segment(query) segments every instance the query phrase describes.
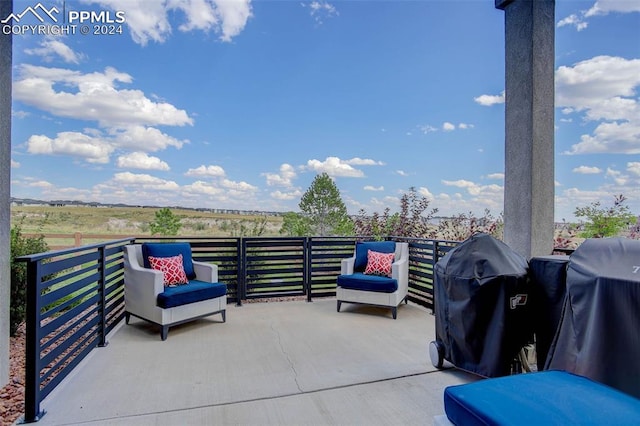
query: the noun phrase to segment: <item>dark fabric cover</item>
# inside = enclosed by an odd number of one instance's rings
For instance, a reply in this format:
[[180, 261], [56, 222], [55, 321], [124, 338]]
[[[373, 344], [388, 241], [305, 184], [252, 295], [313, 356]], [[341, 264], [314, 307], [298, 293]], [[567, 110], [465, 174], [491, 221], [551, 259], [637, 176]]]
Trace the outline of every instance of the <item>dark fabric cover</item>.
[[532, 283], [533, 307], [533, 325], [536, 338], [536, 344], [537, 366], [539, 371], [543, 371], [548, 351], [560, 322], [566, 289], [566, 272], [570, 256], [562, 255], [533, 257], [529, 262], [529, 272]]
[[389, 277], [374, 275], [369, 275], [361, 273], [356, 273], [349, 275], [340, 275], [337, 279], [337, 285], [343, 288], [386, 293], [394, 293], [398, 288], [397, 280]]
[[444, 394], [444, 403], [446, 415], [453, 424], [466, 426], [485, 425], [636, 425], [640, 417], [640, 401], [609, 387], [583, 377], [560, 371], [545, 371], [483, 380], [468, 384], [446, 387]]
[[371, 242], [357, 242], [355, 252], [354, 272], [363, 272], [366, 268], [367, 262], [367, 258], [368, 250], [370, 250], [382, 253], [395, 253], [395, 242], [391, 241], [373, 241]]
[[211, 283], [195, 280], [190, 280], [189, 284], [173, 287], [166, 287], [163, 293], [158, 294], [157, 299], [157, 306], [164, 308], [169, 308], [219, 297], [227, 294], [227, 288], [225, 284], [221, 283]]
[[196, 275], [193, 267], [191, 247], [189, 243], [142, 243], [142, 249], [144, 268], [151, 268], [148, 257], [150, 256], [157, 257], [173, 257], [182, 254], [183, 258], [183, 265], [188, 279], [195, 279]]
[[436, 264], [434, 288], [436, 323], [436, 338], [444, 345], [444, 358], [458, 367], [483, 376], [492, 377], [510, 374], [511, 363], [521, 348], [530, 341], [532, 337], [529, 299], [530, 287], [526, 260], [502, 242], [486, 234], [480, 233], [471, 237], [450, 251]]
[[578, 374], [608, 385], [640, 398], [640, 241], [621, 238], [601, 239], [589, 239], [582, 243], [571, 256], [567, 272], [566, 289], [567, 294], [558, 331], [551, 346], [545, 369], [561, 369]]

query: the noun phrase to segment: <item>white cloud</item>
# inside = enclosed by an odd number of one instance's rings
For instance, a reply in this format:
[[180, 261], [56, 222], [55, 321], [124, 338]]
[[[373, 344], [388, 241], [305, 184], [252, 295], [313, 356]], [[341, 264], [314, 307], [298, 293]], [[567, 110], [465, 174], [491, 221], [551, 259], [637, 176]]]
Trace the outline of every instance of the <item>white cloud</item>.
[[590, 9], [584, 10], [576, 14], [572, 14], [560, 20], [557, 25], [558, 28], [565, 26], [571, 26], [575, 27], [577, 31], [582, 31], [588, 27], [588, 23], [587, 18], [598, 16], [606, 15], [613, 12], [620, 13], [625, 13], [640, 12], [640, 3], [635, 0], [597, 0]]
[[118, 168], [129, 168], [149, 170], [159, 170], [164, 171], [171, 170], [168, 164], [157, 157], [151, 156], [143, 152], [133, 152], [131, 153], [119, 156], [116, 163]]
[[503, 173], [494, 173], [487, 175], [488, 180], [489, 179], [500, 180], [504, 180], [505, 174]]
[[500, 95], [487, 95], [485, 94], [474, 98], [474, 101], [479, 104], [485, 106], [491, 106], [497, 104], [501, 104], [505, 103], [505, 91], [502, 91]]
[[362, 188], [366, 191], [384, 191], [384, 186], [375, 187], [371, 185], [367, 185]]
[[574, 144], [565, 154], [610, 153], [635, 154], [640, 153], [640, 103], [636, 96], [637, 89], [640, 84], [640, 59], [629, 59], [607, 56], [598, 56], [570, 66], [560, 66], [556, 72], [556, 103], [558, 107], [582, 114], [585, 121], [599, 122], [592, 134], [582, 134], [579, 143]]
[[384, 162], [378, 161], [371, 159], [363, 159], [358, 157], [354, 157], [354, 158], [348, 160], [344, 160], [346, 164], [353, 165], [381, 166], [385, 164]]
[[310, 16], [312, 16], [318, 25], [322, 25], [325, 19], [332, 18], [339, 15], [339, 13], [335, 7], [335, 6], [326, 1], [322, 0], [315, 0], [308, 4], [302, 3], [300, 4], [304, 7], [308, 7], [310, 12]]
[[558, 28], [569, 25], [573, 26], [578, 30], [576, 31], [581, 31], [587, 28], [588, 24], [584, 19], [576, 14], [571, 14], [558, 22], [557, 25]]
[[632, 174], [636, 176], [640, 177], [640, 162], [628, 162], [627, 165], [627, 171]]
[[272, 186], [293, 187], [293, 181], [297, 176], [295, 169], [292, 165], [285, 163], [280, 166], [279, 173], [262, 173], [261, 175], [266, 177], [266, 182], [268, 186]]
[[[133, 125], [158, 125], [179, 126], [190, 125], [194, 122], [185, 112], [166, 102], [152, 102], [141, 90], [118, 89], [118, 83], [131, 83], [134, 79], [128, 74], [120, 72], [109, 66], [104, 71], [84, 74], [78, 71], [59, 68], [48, 68], [24, 64], [19, 67], [19, 78], [13, 83], [13, 93], [15, 99], [58, 116], [98, 122], [101, 126], [114, 128], [127, 127]], [[65, 92], [62, 88], [69, 89]]]
[[574, 173], [583, 174], [599, 174], [603, 172], [600, 168], [593, 166], [580, 166], [578, 167], [577, 167], [572, 170]]
[[424, 187], [420, 187], [417, 189], [417, 193], [422, 196], [428, 199], [429, 200], [433, 200], [434, 198], [433, 194], [430, 192], [428, 188]]
[[107, 163], [114, 148], [109, 142], [99, 137], [94, 137], [78, 132], [59, 132], [56, 138], [52, 139], [44, 135], [32, 135], [26, 142], [28, 152], [33, 154], [56, 155], [67, 155], [81, 158], [90, 163]]
[[286, 201], [297, 199], [298, 199], [303, 195], [302, 191], [298, 190], [294, 190], [292, 191], [285, 192], [279, 191], [275, 191], [270, 193], [271, 197], [277, 200]]
[[172, 29], [169, 19], [169, 12], [179, 12], [174, 15], [184, 17], [186, 21], [178, 26], [179, 30], [184, 32], [196, 30], [207, 32], [212, 31], [217, 34], [222, 41], [229, 42], [243, 30], [252, 14], [251, 0], [174, 0], [156, 1], [134, 0], [83, 0], [84, 3], [96, 4], [114, 10], [125, 11], [126, 23], [129, 27], [134, 41], [144, 46], [150, 41], [162, 43], [171, 35]]
[[221, 182], [222, 187], [230, 190], [245, 191], [256, 191], [258, 188], [255, 186], [243, 181], [238, 182], [227, 179], [222, 179]]
[[206, 182], [198, 180], [190, 184], [183, 186], [182, 190], [190, 194], [201, 195], [216, 196], [221, 194], [225, 191], [218, 186], [210, 182]]
[[463, 123], [459, 123], [458, 126], [459, 129], [465, 130], [474, 128], [474, 126], [473, 124]]
[[20, 163], [12, 159], [11, 160], [11, 168], [18, 168], [20, 167]]
[[409, 176], [409, 173], [406, 172], [402, 170], [396, 170], [396, 173], [401, 176], [405, 176], [403, 177]]
[[418, 129], [424, 134], [426, 134], [438, 131], [438, 128], [435, 127], [430, 125], [417, 125]]
[[364, 171], [352, 167], [352, 165], [367, 165], [384, 165], [384, 163], [370, 159], [363, 159], [356, 157], [349, 160], [343, 160], [337, 157], [331, 156], [322, 161], [316, 159], [308, 160], [307, 165], [302, 167], [308, 170], [318, 173], [326, 173], [330, 176], [335, 177], [364, 177]]
[[640, 2], [633, 0], [598, 0], [591, 8], [583, 14], [587, 17], [602, 15], [606, 15], [612, 12], [627, 13], [636, 12], [640, 12]]
[[460, 180], [452, 181], [442, 180], [442, 183], [447, 186], [452, 186], [462, 188], [466, 190], [470, 195], [477, 196], [483, 196], [489, 194], [495, 195], [496, 194], [503, 194], [503, 187], [499, 185], [495, 184], [485, 185], [480, 185], [476, 183], [466, 180]]
[[185, 173], [186, 176], [199, 177], [225, 177], [225, 172], [223, 168], [219, 166], [215, 165], [210, 165], [208, 166], [202, 165], [196, 168], [190, 169]]
[[53, 184], [47, 181], [39, 180], [37, 181], [31, 181], [26, 184], [31, 187], [35, 187], [49, 190], [53, 185]]
[[449, 122], [444, 122], [442, 126], [443, 131], [447, 132], [455, 130], [455, 125]]
[[29, 49], [25, 49], [25, 53], [42, 57], [45, 62], [53, 61], [55, 57], [60, 57], [64, 62], [78, 64], [86, 57], [84, 55], [76, 52], [67, 45], [58, 39], [46, 38], [39, 43], [40, 47]]
[[133, 187], [138, 187], [143, 189], [148, 192], [153, 191], [176, 191], [180, 189], [179, 185], [176, 182], [155, 177], [148, 174], [138, 174], [130, 172], [122, 172], [115, 174], [112, 180], [108, 183], [116, 186]]
[[615, 184], [619, 186], [623, 186], [630, 182], [629, 181], [628, 176], [617, 170], [611, 168], [607, 168], [605, 175], [607, 179], [611, 179]]
[[188, 143], [188, 140], [179, 140], [162, 132], [156, 128], [152, 127], [138, 126], [128, 126], [127, 128], [115, 129], [110, 130], [110, 136], [112, 136], [114, 145], [120, 148], [136, 150], [136, 151], [155, 152], [171, 147], [178, 149], [182, 148], [185, 143]]

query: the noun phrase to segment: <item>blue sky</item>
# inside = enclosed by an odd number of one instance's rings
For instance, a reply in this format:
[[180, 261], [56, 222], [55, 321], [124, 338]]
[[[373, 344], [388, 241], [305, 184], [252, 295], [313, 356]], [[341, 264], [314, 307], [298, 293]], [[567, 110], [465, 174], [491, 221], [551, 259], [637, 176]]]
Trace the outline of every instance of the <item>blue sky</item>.
[[[503, 210], [504, 162], [504, 12], [495, 9], [493, 0], [423, 1], [89, 0], [83, 1], [41, 1], [41, 10], [56, 7], [59, 26], [76, 24], [75, 33], [54, 37], [15, 29], [13, 59], [12, 196], [150, 205], [294, 211], [316, 174], [326, 172], [334, 178], [350, 213], [397, 209], [399, 197], [413, 185], [444, 215], [489, 209], [495, 216]], [[598, 201], [610, 206], [614, 194], [626, 194], [633, 212], [640, 215], [640, 0], [556, 1], [556, 220], [572, 220], [574, 208]], [[72, 20], [69, 12], [95, 12], [93, 22]], [[14, 14], [38, 3], [14, 0]], [[19, 24], [39, 24], [31, 13], [23, 15]], [[95, 28], [122, 33], [92, 34]], [[79, 33], [85, 23], [90, 34]]]

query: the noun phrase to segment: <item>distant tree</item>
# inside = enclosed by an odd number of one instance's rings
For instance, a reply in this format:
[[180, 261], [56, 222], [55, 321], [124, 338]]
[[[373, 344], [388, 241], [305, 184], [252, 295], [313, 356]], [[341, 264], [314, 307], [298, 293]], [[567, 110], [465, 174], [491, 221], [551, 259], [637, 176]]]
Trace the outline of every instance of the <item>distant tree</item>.
[[599, 238], [615, 236], [631, 224], [635, 223], [637, 219], [635, 215], [631, 214], [627, 205], [625, 205], [626, 197], [621, 194], [614, 196], [614, 206], [602, 208], [600, 202], [593, 202], [590, 206], [576, 208], [574, 215], [579, 218], [585, 217], [587, 221], [584, 225], [584, 231], [580, 234], [584, 238]]
[[346, 207], [341, 198], [340, 193], [335, 183], [326, 172], [316, 176], [311, 185], [302, 197], [299, 206], [304, 217], [308, 222], [310, 228], [311, 234], [321, 236], [344, 235], [349, 235], [353, 233], [353, 223], [347, 213]]
[[169, 208], [161, 208], [160, 210], [156, 211], [154, 220], [150, 223], [149, 228], [152, 235], [174, 236], [177, 235], [182, 225], [180, 222], [180, 218], [175, 215]]
[[301, 214], [294, 212], [287, 212], [283, 217], [283, 222], [280, 230], [280, 234], [288, 236], [306, 236], [311, 235], [311, 227], [309, 222], [306, 217]]

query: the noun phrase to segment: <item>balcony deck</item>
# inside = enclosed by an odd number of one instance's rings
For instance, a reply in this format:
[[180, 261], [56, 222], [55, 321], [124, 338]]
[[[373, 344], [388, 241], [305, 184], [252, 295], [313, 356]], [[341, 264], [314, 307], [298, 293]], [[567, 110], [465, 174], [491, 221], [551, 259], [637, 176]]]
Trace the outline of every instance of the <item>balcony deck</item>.
[[337, 314], [335, 299], [318, 299], [310, 303], [302, 301], [245, 304], [240, 307], [230, 304], [227, 309], [227, 322], [223, 324], [219, 315], [172, 328], [166, 341], [160, 341], [159, 328], [132, 317], [130, 325], [118, 325], [108, 338], [108, 346], [96, 349], [42, 402], [41, 407], [46, 413], [38, 425], [90, 424], [94, 425], [287, 424], [404, 424], [431, 424], [433, 416], [443, 413], [443, 391], [446, 386], [477, 380], [474, 376], [454, 369], [439, 371], [432, 366], [428, 354], [428, 343], [435, 338], [435, 318], [428, 309], [411, 303], [399, 307], [397, 320], [392, 320], [388, 309], [347, 304]]

